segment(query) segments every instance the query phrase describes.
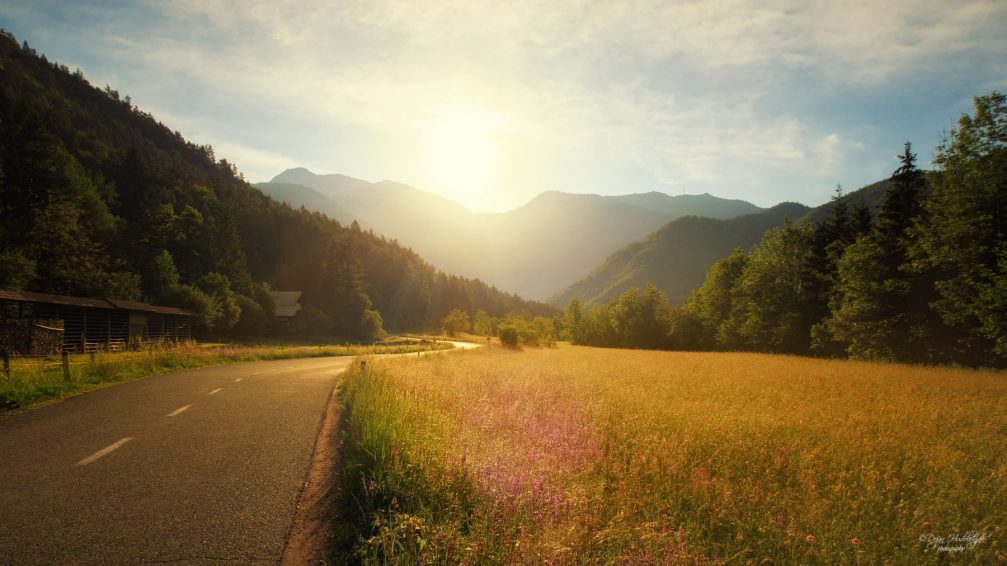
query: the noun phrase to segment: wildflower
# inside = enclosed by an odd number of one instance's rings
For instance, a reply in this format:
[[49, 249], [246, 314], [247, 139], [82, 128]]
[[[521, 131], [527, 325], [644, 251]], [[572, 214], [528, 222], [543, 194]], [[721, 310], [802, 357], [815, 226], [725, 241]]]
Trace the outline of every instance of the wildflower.
[[806, 541], [810, 543], [810, 542], [814, 542], [816, 539], [816, 537], [814, 535], [810, 534], [808, 534], [806, 538]]
[[852, 540], [851, 538], [851, 543], [854, 545], [859, 545], [860, 543], [860, 539], [855, 537]]

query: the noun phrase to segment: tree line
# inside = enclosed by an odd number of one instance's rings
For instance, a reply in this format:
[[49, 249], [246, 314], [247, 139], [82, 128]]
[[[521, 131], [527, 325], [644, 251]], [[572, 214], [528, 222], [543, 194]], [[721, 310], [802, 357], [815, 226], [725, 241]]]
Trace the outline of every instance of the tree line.
[[562, 333], [561, 318], [557, 316], [534, 315], [526, 311], [511, 311], [500, 317], [493, 316], [480, 308], [472, 317], [466, 310], [454, 309], [441, 320], [441, 327], [450, 338], [463, 333], [472, 333], [485, 337], [497, 336], [503, 345], [514, 347], [521, 345], [555, 347], [557, 337]]
[[232, 163], [216, 157], [212, 147], [190, 143], [110, 87], [94, 89], [81, 72], [53, 63], [6, 32], [0, 33], [0, 246], [0, 287], [79, 296], [139, 300], [197, 311], [199, 332], [262, 334], [277, 332], [269, 290], [302, 290], [304, 307], [291, 327], [304, 332], [364, 339], [380, 337], [386, 327], [397, 330], [432, 328], [452, 309], [484, 310], [499, 317], [513, 309], [552, 315], [553, 308], [502, 292], [482, 282], [441, 273], [409, 249], [353, 224], [346, 227], [320, 214], [276, 203], [248, 184]]
[[974, 98], [974, 114], [960, 116], [957, 127], [945, 134], [937, 149], [933, 172], [920, 171], [909, 143], [905, 145], [879, 211], [873, 217], [865, 206], [853, 206], [838, 187], [827, 218], [818, 222], [804, 219], [766, 231], [759, 244], [748, 252], [738, 249], [711, 267], [702, 286], [681, 305], [672, 305], [657, 288], [631, 289], [615, 300], [588, 308], [575, 299], [567, 305], [563, 319], [564, 336], [575, 343], [601, 346], [695, 350], [741, 350], [898, 361], [994, 366], [1007, 366], [1007, 96], [997, 92]]

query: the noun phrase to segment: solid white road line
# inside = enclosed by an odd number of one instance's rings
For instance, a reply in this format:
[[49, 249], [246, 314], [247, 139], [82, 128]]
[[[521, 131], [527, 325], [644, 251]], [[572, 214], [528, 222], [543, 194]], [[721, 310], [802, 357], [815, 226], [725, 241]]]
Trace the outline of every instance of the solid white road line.
[[124, 438], [102, 449], [79, 461], [76, 465], [87, 465], [103, 457], [124, 445], [134, 437], [124, 437]]
[[191, 404], [183, 406], [168, 414], [165, 416], [172, 417], [176, 416], [179, 414], [183, 412], [192, 406]]
[[207, 395], [213, 395], [217, 393], [223, 389], [221, 388], [217, 388], [207, 393]]

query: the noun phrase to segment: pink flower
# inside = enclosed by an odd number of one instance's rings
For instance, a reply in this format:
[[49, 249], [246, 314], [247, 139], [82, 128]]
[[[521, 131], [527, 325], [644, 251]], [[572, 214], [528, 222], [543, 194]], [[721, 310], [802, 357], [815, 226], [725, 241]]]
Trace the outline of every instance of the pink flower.
[[810, 534], [808, 534], [806, 538], [806, 541], [809, 542], [813, 542], [817, 539], [816, 538], [814, 535]]
[[859, 540], [861, 539], [854, 537], [856, 538], [851, 539], [851, 543], [854, 545], [859, 545], [861, 541]]

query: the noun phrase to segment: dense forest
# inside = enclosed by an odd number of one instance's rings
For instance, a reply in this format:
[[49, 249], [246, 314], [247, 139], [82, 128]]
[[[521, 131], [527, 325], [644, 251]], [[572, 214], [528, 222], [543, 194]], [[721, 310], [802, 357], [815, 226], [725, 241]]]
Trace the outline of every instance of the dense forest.
[[705, 283], [682, 304], [674, 307], [657, 288], [631, 289], [609, 303], [586, 308], [576, 299], [567, 305], [563, 324], [568, 337], [576, 343], [610, 346], [699, 350], [744, 350], [929, 363], [955, 363], [977, 366], [1007, 366], [1007, 97], [997, 92], [974, 98], [974, 114], [961, 116], [956, 128], [947, 133], [937, 149], [934, 172], [921, 172], [908, 142], [899, 158], [900, 166], [893, 172], [877, 214], [872, 215], [865, 206], [851, 207], [839, 188], [825, 216], [788, 223], [768, 231], [751, 251], [738, 249], [708, 270]]
[[382, 335], [383, 328], [412, 329], [435, 326], [451, 309], [484, 310], [497, 316], [517, 309], [536, 314], [553, 314], [551, 307], [523, 300], [480, 282], [440, 273], [409, 249], [358, 227], [355, 222], [348, 227], [317, 213], [278, 204], [249, 185], [227, 159], [217, 159], [212, 148], [186, 141], [112, 88], [94, 89], [81, 73], [51, 62], [4, 31], [0, 38], [0, 228], [0, 287], [79, 296], [140, 300], [192, 309], [198, 313], [202, 332], [255, 334], [274, 331], [268, 290], [301, 290], [306, 304], [294, 324], [305, 332], [366, 339]]

